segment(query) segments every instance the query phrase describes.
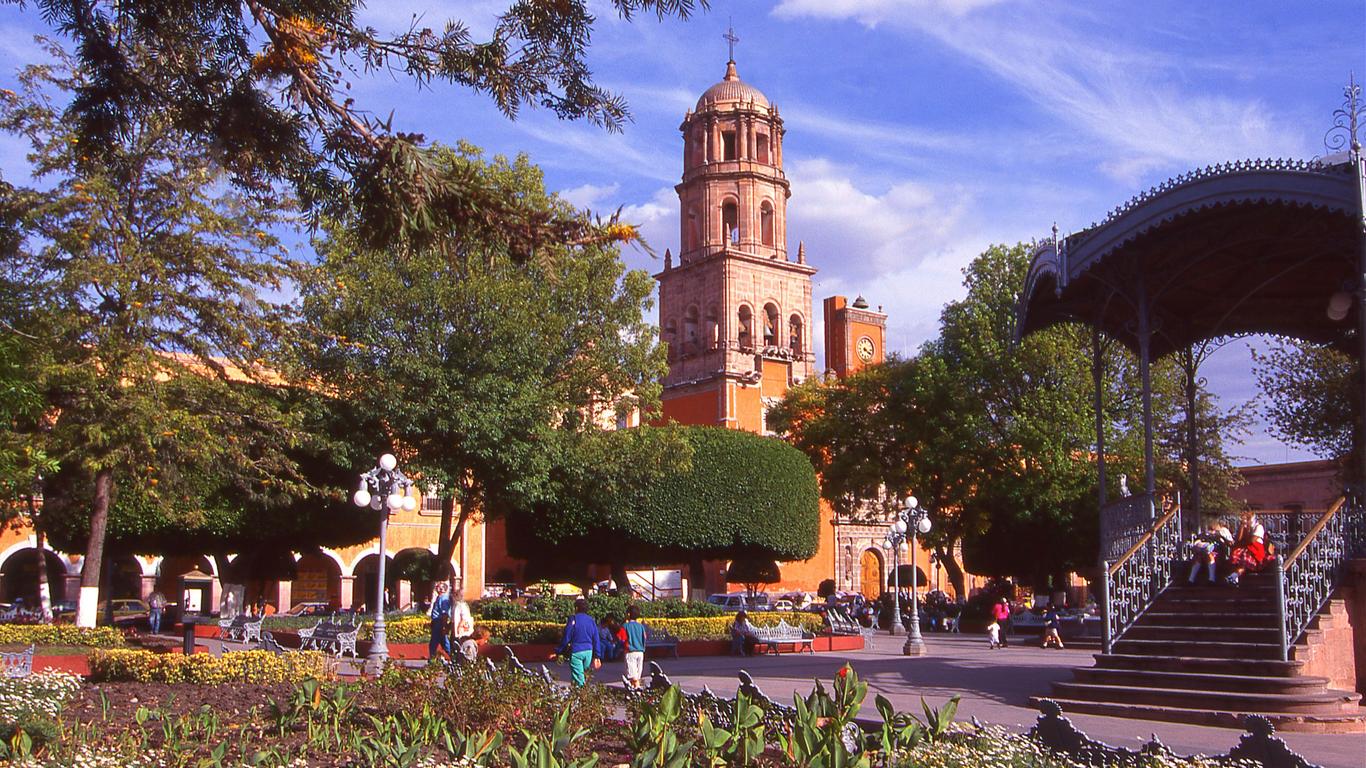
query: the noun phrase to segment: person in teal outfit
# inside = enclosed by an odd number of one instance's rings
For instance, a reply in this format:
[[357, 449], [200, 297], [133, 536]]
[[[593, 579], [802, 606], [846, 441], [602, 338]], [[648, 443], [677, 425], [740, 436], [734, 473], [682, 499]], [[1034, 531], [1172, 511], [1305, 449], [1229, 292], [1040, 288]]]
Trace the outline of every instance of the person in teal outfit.
[[602, 648], [599, 628], [595, 621], [587, 614], [587, 601], [581, 597], [575, 601], [575, 613], [566, 624], [563, 640], [552, 657], [568, 653], [573, 687], [585, 686], [587, 671], [590, 667], [595, 670], [601, 667]]

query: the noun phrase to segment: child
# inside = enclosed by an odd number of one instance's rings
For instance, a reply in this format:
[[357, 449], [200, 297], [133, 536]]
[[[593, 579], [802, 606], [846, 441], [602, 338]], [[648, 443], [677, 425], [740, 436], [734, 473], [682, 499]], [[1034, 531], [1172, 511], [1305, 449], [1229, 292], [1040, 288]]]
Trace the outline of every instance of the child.
[[993, 618], [992, 622], [986, 627], [990, 649], [996, 649], [1001, 647], [1000, 638], [1000, 625], [997, 620]]
[[1217, 520], [1210, 525], [1205, 533], [1198, 536], [1191, 546], [1193, 555], [1187, 584], [1194, 585], [1199, 574], [1202, 565], [1207, 566], [1207, 579], [1210, 584], [1216, 583], [1216, 569], [1221, 549], [1232, 545], [1233, 538], [1228, 528]]
[[618, 632], [618, 637], [625, 647], [626, 678], [630, 686], [637, 690], [641, 688], [641, 680], [643, 672], [643, 663], [645, 647], [645, 625], [639, 621], [640, 610], [636, 605], [632, 605], [628, 608], [627, 619]]
[[1043, 648], [1054, 647], [1061, 649], [1065, 648], [1060, 638], [1059, 630], [1060, 624], [1058, 612], [1054, 604], [1050, 602], [1043, 616], [1044, 620], [1043, 640], [1042, 645]]

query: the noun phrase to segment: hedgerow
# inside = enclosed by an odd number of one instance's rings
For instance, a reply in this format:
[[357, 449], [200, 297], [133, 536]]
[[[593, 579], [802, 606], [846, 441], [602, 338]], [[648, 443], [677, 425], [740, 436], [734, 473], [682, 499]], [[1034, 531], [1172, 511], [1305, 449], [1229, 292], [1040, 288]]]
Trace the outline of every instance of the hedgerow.
[[94, 682], [119, 681], [214, 684], [238, 682], [269, 684], [297, 682], [310, 677], [322, 678], [331, 677], [333, 660], [321, 652], [307, 651], [278, 654], [265, 651], [225, 652], [220, 657], [207, 654], [185, 655], [126, 649], [98, 650], [89, 655], [90, 677]]
[[[558, 643], [563, 638], [564, 622], [482, 620], [476, 623], [489, 631], [494, 641], [510, 644], [533, 643]], [[672, 619], [664, 618], [645, 619], [645, 624], [666, 630], [681, 640], [714, 640], [727, 639], [734, 614], [720, 616]], [[429, 638], [430, 621], [425, 617], [408, 617], [387, 624], [387, 638], [390, 643], [425, 643]], [[756, 626], [772, 626], [782, 621], [814, 633], [823, 627], [823, 618], [817, 614], [800, 612], [771, 612], [749, 614], [749, 620]]]
[[124, 646], [124, 637], [117, 628], [106, 626], [88, 628], [65, 624], [36, 624], [30, 625], [0, 624], [0, 644], [8, 644], [66, 646], [101, 648], [118, 648]]

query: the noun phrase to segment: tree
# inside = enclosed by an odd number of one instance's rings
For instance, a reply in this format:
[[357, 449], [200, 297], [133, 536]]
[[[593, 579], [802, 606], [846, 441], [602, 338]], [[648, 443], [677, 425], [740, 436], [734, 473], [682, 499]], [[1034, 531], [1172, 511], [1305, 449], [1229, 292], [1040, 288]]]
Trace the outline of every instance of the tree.
[[[601, 434], [583, 452], [573, 455], [556, 470], [556, 493], [545, 502], [509, 512], [510, 553], [535, 561], [555, 561], [580, 564], [603, 563], [613, 566], [615, 580], [624, 581], [626, 565], [689, 563], [697, 570], [704, 559], [768, 558], [787, 561], [807, 559], [816, 553], [819, 530], [819, 500], [815, 474], [805, 456], [781, 440], [717, 427], [640, 427]], [[688, 445], [686, 465], [668, 463], [666, 446], [678, 438]], [[644, 457], [645, 469], [630, 468], [632, 456]], [[610, 456], [616, 464], [601, 461]]]
[[[288, 181], [312, 213], [354, 213], [362, 241], [381, 249], [402, 241], [440, 241], [445, 232], [481, 222], [504, 229], [524, 256], [545, 242], [598, 241], [633, 237], [635, 231], [615, 225], [599, 226], [572, 212], [526, 206], [438, 159], [419, 135], [400, 132], [356, 101], [351, 91], [352, 79], [373, 74], [402, 75], [421, 88], [442, 80], [489, 96], [508, 118], [527, 105], [544, 107], [564, 119], [585, 119], [615, 131], [630, 117], [623, 100], [595, 85], [585, 59], [596, 20], [586, 1], [514, 2], [499, 18], [487, 42], [475, 42], [468, 27], [453, 19], [436, 32], [415, 20], [409, 29], [386, 35], [357, 23], [361, 0], [165, 0], [132, 4], [107, 0], [39, 0], [44, 20], [75, 42], [81, 68], [88, 73], [69, 109], [69, 120], [92, 158], [120, 155], [124, 141], [145, 115], [160, 115], [196, 156], [212, 150], [240, 186], [269, 193], [274, 180]], [[612, 7], [625, 19], [638, 12], [686, 18], [703, 0], [613, 0]]]
[[[447, 563], [465, 521], [475, 514], [493, 518], [507, 507], [525, 507], [551, 498], [551, 471], [580, 438], [636, 408], [648, 415], [655, 409], [666, 358], [644, 316], [654, 282], [644, 271], [626, 271], [614, 246], [544, 246], [562, 255], [526, 263], [517, 259], [507, 234], [497, 226], [468, 227], [450, 233], [440, 247], [366, 250], [352, 221], [330, 224], [318, 246], [323, 261], [304, 278], [303, 312], [313, 336], [302, 349], [301, 365], [331, 392], [385, 425], [383, 437], [425, 488], [444, 497], [438, 559]], [[473, 147], [441, 151], [437, 161], [526, 206], [562, 216], [569, 207], [546, 191], [539, 170], [523, 159], [485, 161]]]
[[1351, 357], [1329, 347], [1291, 339], [1271, 339], [1265, 352], [1252, 349], [1253, 373], [1261, 392], [1261, 409], [1274, 435], [1291, 444], [1312, 451], [1320, 456], [1341, 462], [1348, 477], [1356, 477], [1359, 462], [1353, 459], [1355, 442], [1354, 429], [1360, 418], [1360, 375]]
[[726, 577], [727, 583], [744, 585], [748, 594], [752, 599], [763, 585], [776, 583], [781, 580], [780, 569], [777, 563], [771, 559], [751, 557], [745, 557], [733, 561], [727, 570]]
[[285, 309], [269, 299], [291, 275], [291, 265], [270, 229], [282, 222], [281, 214], [229, 189], [207, 153], [157, 113], [137, 114], [104, 153], [91, 157], [50, 99], [54, 93], [86, 92], [93, 85], [54, 47], [59, 67], [29, 66], [20, 75], [22, 93], [0, 92], [0, 128], [28, 141], [35, 175], [43, 189], [4, 188], [0, 209], [16, 217], [4, 256], [5, 294], [23, 290], [28, 301], [0, 308], [6, 328], [43, 341], [45, 358], [36, 375], [51, 421], [42, 435], [43, 447], [73, 477], [88, 477], [91, 502], [78, 623], [93, 625], [108, 513], [119, 483], [143, 488], [146, 499], [170, 516], [180, 513], [192, 479], [210, 473], [230, 477], [249, 499], [290, 495], [304, 485], [284, 451], [299, 440], [296, 425], [250, 389], [230, 386], [231, 378], [263, 379], [274, 351], [290, 342]]

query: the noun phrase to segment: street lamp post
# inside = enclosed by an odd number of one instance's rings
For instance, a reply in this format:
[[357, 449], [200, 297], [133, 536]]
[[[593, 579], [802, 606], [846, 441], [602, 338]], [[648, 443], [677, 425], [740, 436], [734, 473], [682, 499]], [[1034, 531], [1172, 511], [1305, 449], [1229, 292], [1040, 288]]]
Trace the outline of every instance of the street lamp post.
[[894, 587], [893, 608], [893, 615], [889, 632], [893, 635], [901, 635], [906, 632], [901, 620], [899, 601], [900, 586], [899, 579], [899, 553], [901, 545], [906, 541], [907, 523], [898, 516], [890, 525], [883, 544], [893, 553], [893, 583]]
[[376, 467], [361, 475], [359, 486], [353, 497], [353, 502], [359, 507], [367, 507], [380, 513], [378, 580], [376, 591], [375, 616], [372, 642], [368, 657], [378, 667], [388, 658], [385, 620], [384, 616], [385, 604], [386, 538], [389, 515], [399, 510], [414, 511], [417, 502], [407, 493], [413, 484], [397, 467], [397, 459], [391, 454], [385, 453], [379, 459]]
[[[902, 652], [904, 656], [921, 656], [926, 654], [926, 648], [920, 633], [918, 609], [918, 589], [915, 556], [918, 535], [928, 533], [931, 528], [931, 523], [928, 511], [920, 506], [915, 496], [908, 496], [895, 510], [895, 519], [892, 524], [888, 536], [888, 541], [894, 541], [897, 548], [909, 537], [909, 547], [911, 571], [912, 605], [909, 630]], [[897, 610], [899, 619], [899, 601]], [[897, 581], [899, 591], [899, 577]]]

